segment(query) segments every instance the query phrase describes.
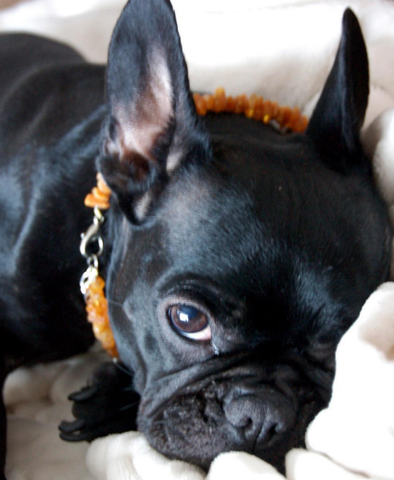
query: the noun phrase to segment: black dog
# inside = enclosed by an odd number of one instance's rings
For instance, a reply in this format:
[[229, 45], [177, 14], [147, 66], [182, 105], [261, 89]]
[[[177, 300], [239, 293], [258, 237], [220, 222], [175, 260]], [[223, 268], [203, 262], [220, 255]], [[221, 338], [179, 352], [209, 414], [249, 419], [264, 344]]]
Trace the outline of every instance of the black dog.
[[[334, 64], [306, 133], [284, 135], [273, 128], [233, 114], [209, 115], [203, 120], [196, 115], [173, 11], [168, 0], [131, 0], [125, 7], [112, 38], [105, 81], [105, 68], [86, 63], [77, 53], [60, 44], [25, 35], [7, 35], [0, 37], [0, 153], [1, 171], [0, 300], [1, 382], [16, 365], [63, 358], [88, 349], [93, 341], [78, 283], [86, 266], [78, 251], [79, 235], [91, 223], [91, 212], [83, 206], [83, 200], [94, 184], [97, 167], [114, 193], [103, 229], [104, 249], [101, 268], [106, 277], [111, 320], [121, 360], [133, 379], [114, 366], [103, 367], [92, 386], [73, 396], [77, 421], [61, 425], [63, 438], [81, 440], [138, 427], [155, 448], [172, 458], [179, 458], [206, 467], [221, 451], [246, 450], [282, 467], [284, 455], [291, 447], [301, 445], [307, 423], [329, 401], [336, 343], [356, 318], [368, 295], [388, 277], [391, 234], [386, 209], [374, 186], [370, 164], [361, 151], [359, 133], [368, 100], [368, 70], [366, 50], [358, 23], [352, 11], [345, 11], [341, 43]], [[2, 406], [1, 433], [1, 463], [5, 456], [5, 414]], [[121, 410], [140, 398], [139, 406]]]

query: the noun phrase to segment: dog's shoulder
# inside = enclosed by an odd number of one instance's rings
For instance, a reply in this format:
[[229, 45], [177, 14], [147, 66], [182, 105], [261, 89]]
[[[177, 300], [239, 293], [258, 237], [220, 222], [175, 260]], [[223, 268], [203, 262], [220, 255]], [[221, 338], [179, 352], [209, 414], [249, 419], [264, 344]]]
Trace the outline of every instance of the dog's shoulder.
[[[91, 64], [85, 61], [81, 55], [71, 48], [61, 43], [41, 37], [25, 34], [0, 35], [0, 64], [4, 66], [0, 73], [0, 134], [2, 159], [15, 154], [20, 145], [32, 142], [37, 146], [52, 143], [66, 134], [72, 126], [76, 125], [85, 119], [104, 102], [104, 66]], [[12, 145], [12, 152], [7, 152], [7, 148]]]
[[92, 115], [104, 102], [104, 66], [88, 63], [73, 49], [61, 43], [37, 36], [24, 34], [0, 35], [0, 64], [6, 67], [0, 71], [0, 142], [1, 164], [5, 165], [23, 149], [30, 145], [37, 149], [41, 146], [54, 145], [75, 127]]
[[59, 42], [35, 35], [20, 33], [0, 34], [0, 63], [2, 66], [0, 73], [0, 98], [4, 96], [8, 90], [14, 86], [33, 71], [38, 71], [44, 67], [74, 63], [81, 63], [85, 61], [82, 56], [74, 50], [66, 45]]

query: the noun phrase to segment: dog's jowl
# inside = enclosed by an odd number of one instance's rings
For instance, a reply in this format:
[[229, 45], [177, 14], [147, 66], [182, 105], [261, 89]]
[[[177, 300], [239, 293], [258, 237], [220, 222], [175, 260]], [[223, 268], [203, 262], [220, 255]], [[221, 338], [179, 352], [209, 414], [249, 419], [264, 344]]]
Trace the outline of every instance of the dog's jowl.
[[[87, 349], [93, 341], [78, 283], [86, 265], [78, 250], [79, 235], [90, 224], [91, 214], [83, 205], [83, 197], [93, 186], [99, 170], [113, 193], [102, 231], [104, 250], [100, 269], [106, 280], [110, 319], [124, 371], [108, 364], [99, 371], [90, 387], [73, 395], [76, 421], [61, 424], [62, 436], [69, 440], [84, 440], [137, 427], [160, 453], [205, 467], [222, 451], [243, 450], [259, 456], [281, 469], [286, 451], [302, 444], [306, 425], [329, 400], [334, 368], [334, 353], [338, 340], [355, 319], [368, 296], [388, 276], [391, 234], [386, 209], [374, 186], [371, 165], [361, 150], [359, 135], [368, 100], [368, 60], [358, 21], [350, 10], [344, 13], [342, 35], [336, 59], [305, 134], [287, 133], [232, 113], [197, 116], [190, 92], [186, 66], [171, 5], [167, 0], [130, 0], [126, 6], [112, 36], [107, 69], [86, 63], [79, 55], [64, 45], [25, 35], [2, 35], [0, 41], [0, 84], [0, 305], [1, 379], [17, 365], [63, 358]], [[1, 408], [1, 462], [5, 467], [5, 414]], [[121, 409], [137, 401], [135, 408]]]

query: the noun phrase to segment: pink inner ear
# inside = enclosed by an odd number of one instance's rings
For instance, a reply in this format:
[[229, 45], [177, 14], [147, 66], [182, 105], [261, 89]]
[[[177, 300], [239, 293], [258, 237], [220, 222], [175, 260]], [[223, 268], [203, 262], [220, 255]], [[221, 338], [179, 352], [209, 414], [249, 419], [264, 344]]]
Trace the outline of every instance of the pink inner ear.
[[116, 139], [108, 139], [106, 146], [108, 154], [118, 156], [121, 162], [139, 162], [143, 159], [148, 162], [156, 163], [152, 151], [161, 135], [165, 132], [174, 114], [173, 109], [173, 93], [169, 71], [164, 60], [164, 55], [157, 51], [151, 54], [151, 58], [146, 60], [149, 67], [149, 71], [144, 83], [141, 87], [141, 92], [136, 94], [129, 105], [113, 105], [113, 115], [117, 120]]

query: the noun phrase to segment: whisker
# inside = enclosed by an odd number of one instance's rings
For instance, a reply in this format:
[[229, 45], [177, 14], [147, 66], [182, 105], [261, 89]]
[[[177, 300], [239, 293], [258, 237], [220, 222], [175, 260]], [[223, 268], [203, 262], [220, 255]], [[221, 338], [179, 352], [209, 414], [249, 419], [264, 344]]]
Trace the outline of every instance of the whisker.
[[135, 388], [132, 386], [128, 387], [126, 387], [122, 388], [122, 391], [127, 392], [133, 392], [137, 394], [137, 392], [135, 392]]
[[116, 301], [109, 298], [107, 298], [107, 302], [112, 305], [119, 307], [123, 309], [124, 307], [122, 303]]
[[157, 425], [161, 426], [159, 425], [163, 425], [165, 424], [164, 420], [158, 420], [154, 422], [155, 427]]
[[136, 406], [138, 406], [139, 402], [135, 402], [120, 408], [121, 411], [123, 411], [127, 410]]
[[119, 362], [117, 358], [115, 358], [114, 357], [113, 362], [117, 367], [118, 368], [124, 373], [130, 377], [133, 378], [134, 376], [133, 372], [132, 372], [125, 367], [124, 365]]

